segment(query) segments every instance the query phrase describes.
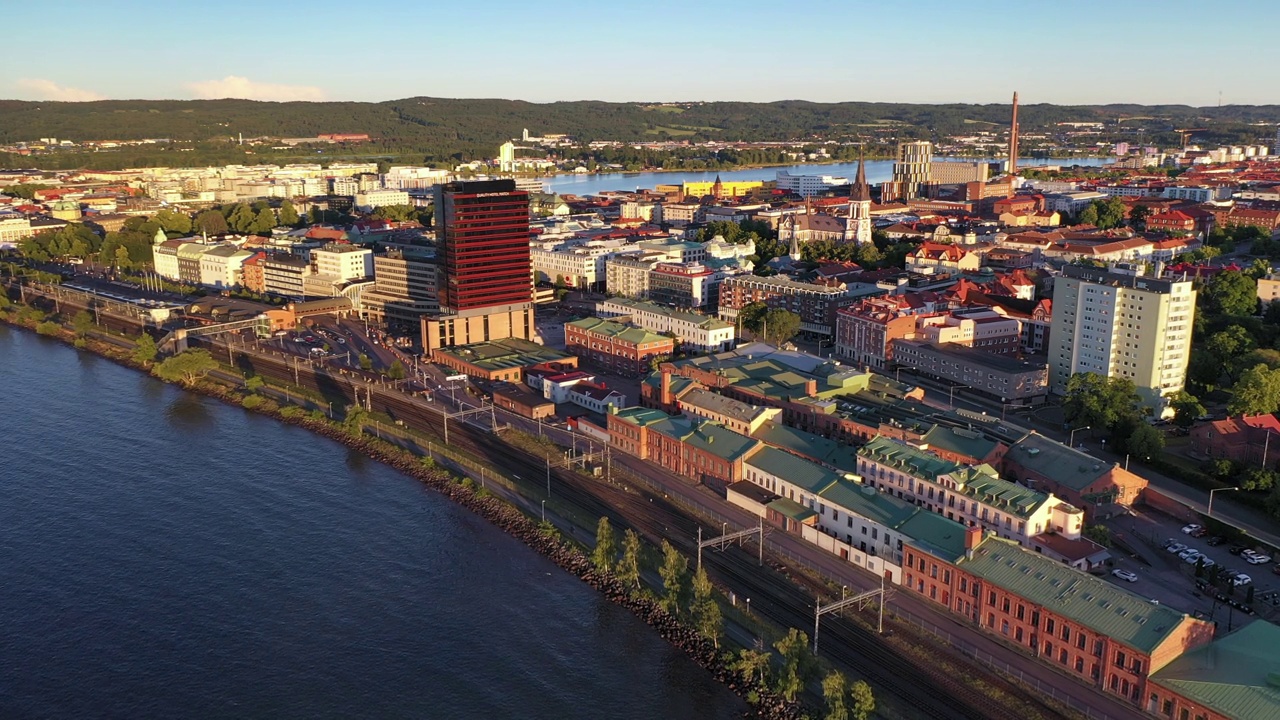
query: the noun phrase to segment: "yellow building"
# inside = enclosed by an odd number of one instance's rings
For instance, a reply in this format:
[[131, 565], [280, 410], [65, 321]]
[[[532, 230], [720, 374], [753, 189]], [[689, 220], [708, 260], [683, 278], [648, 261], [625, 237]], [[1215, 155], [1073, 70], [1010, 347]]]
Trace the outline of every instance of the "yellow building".
[[[699, 198], [711, 195], [724, 198], [746, 196], [754, 189], [763, 187], [764, 182], [759, 180], [749, 181], [735, 181], [723, 182], [718, 179], [714, 181], [687, 182], [683, 185], [684, 195]], [[715, 190], [718, 185], [720, 189], [719, 193]]]

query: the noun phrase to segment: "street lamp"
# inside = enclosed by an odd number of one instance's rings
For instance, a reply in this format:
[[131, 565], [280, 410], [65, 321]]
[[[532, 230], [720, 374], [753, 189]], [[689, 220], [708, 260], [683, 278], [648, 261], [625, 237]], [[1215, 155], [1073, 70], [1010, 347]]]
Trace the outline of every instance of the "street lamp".
[[545, 505], [546, 501], [542, 499], [541, 504], [542, 518], [542, 522], [546, 523], [545, 510]]
[[1091, 426], [1082, 426], [1084, 427], [1075, 428], [1070, 431], [1068, 444], [1070, 447], [1074, 447], [1074, 433], [1079, 430], [1086, 430], [1091, 429]]
[[1212, 506], [1214, 493], [1225, 490], [1230, 491], [1238, 490], [1241, 488], [1235, 487], [1224, 487], [1220, 488], [1212, 489], [1209, 492], [1209, 498], [1206, 515], [1210, 518], [1212, 515]]
[[949, 389], [949, 407], [954, 409], [954, 393], [956, 389], [966, 389], [972, 387], [967, 385], [952, 385]]

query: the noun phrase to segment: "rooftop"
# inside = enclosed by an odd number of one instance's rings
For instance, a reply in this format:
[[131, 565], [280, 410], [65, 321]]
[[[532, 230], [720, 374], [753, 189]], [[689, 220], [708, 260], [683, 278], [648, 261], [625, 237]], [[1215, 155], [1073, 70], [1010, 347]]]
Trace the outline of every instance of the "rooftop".
[[730, 398], [698, 386], [679, 399], [682, 405], [688, 405], [705, 410], [710, 413], [750, 423], [770, 409], [753, 405]]
[[571, 326], [583, 331], [602, 336], [610, 337], [632, 345], [641, 345], [653, 343], [672, 343], [671, 339], [665, 336], [650, 332], [641, 328], [603, 319], [592, 317], [566, 323], [566, 327]]
[[1113, 465], [1039, 434], [1033, 431], [1011, 446], [1006, 458], [1049, 479], [1057, 485], [1082, 492], [1112, 469]]
[[974, 366], [1005, 373], [1017, 373], [1041, 371], [1046, 368], [1046, 364], [1028, 362], [953, 343], [940, 343], [936, 344], [904, 339], [896, 339], [892, 342], [917, 347], [955, 358], [965, 366]]
[[1152, 681], [1224, 716], [1241, 720], [1271, 720], [1280, 716], [1280, 657], [1276, 650], [1280, 645], [1280, 627], [1262, 620], [1255, 621], [1209, 644], [1182, 655], [1152, 675]]
[[767, 507], [797, 522], [802, 523], [808, 519], [816, 517], [817, 513], [793, 501], [786, 498], [779, 498], [767, 504]]
[[818, 494], [834, 485], [842, 476], [822, 466], [773, 447], [763, 447], [748, 458], [747, 464], [771, 475], [783, 478], [787, 481], [812, 493]]
[[957, 428], [942, 426], [934, 426], [919, 441], [929, 449], [938, 449], [978, 459], [984, 459], [1001, 444], [989, 439], [978, 432], [962, 428]]
[[1186, 615], [1167, 606], [1154, 603], [1105, 580], [1079, 571], [1045, 556], [1022, 548], [1017, 543], [988, 535], [974, 552], [973, 558], [958, 560], [961, 569], [1099, 633], [1147, 654], [1158, 647], [1175, 627], [1186, 619]]
[[918, 508], [916, 512], [900, 523], [896, 529], [905, 537], [907, 542], [949, 562], [957, 562], [965, 556], [965, 527], [959, 523], [936, 513]]
[[689, 419], [681, 416], [669, 417], [651, 424], [649, 428], [653, 431], [680, 441], [689, 446], [716, 456], [727, 461], [734, 461], [745, 457], [761, 443], [756, 439], [731, 431], [718, 423], [700, 419]]
[[491, 342], [437, 349], [433, 351], [488, 371], [530, 366], [548, 362], [562, 361], [572, 357], [567, 353], [528, 341], [514, 338], [510, 338]]

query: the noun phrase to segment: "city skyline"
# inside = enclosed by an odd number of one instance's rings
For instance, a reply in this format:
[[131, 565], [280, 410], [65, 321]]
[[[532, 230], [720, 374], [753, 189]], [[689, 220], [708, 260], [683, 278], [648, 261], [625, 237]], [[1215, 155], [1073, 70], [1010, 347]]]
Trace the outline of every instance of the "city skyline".
[[[727, 6], [689, 6], [663, 0], [639, 8], [600, 7], [572, 0], [532, 12], [525, 6], [505, 1], [424, 7], [402, 0], [382, 0], [362, 7], [360, 16], [336, 2], [255, 4], [226, 0], [212, 16], [208, 5], [166, 6], [150, 0], [135, 0], [92, 22], [60, 24], [57, 37], [61, 47], [85, 47], [83, 54], [50, 52], [46, 33], [17, 33], [7, 45], [11, 75], [0, 83], [0, 96], [10, 99], [56, 101], [238, 98], [275, 101], [384, 101], [410, 97], [509, 98], [541, 103], [568, 100], [636, 102], [811, 100], [817, 102], [1006, 103], [1012, 88], [1021, 89], [1026, 104], [1271, 104], [1279, 77], [1280, 49], [1260, 43], [1248, 46], [1249, 73], [1222, 73], [1217, 63], [1179, 63], [1177, 53], [1201, 35], [1221, 37], [1235, 22], [1264, 27], [1280, 21], [1280, 7], [1233, 0], [1214, 6], [1219, 22], [1205, 22], [1195, 5], [1181, 1], [1152, 5], [1082, 2], [1050, 6], [991, 0], [962, 5], [922, 0], [909, 7], [820, 1], [787, 9], [751, 2]], [[47, 20], [47, 5], [11, 8], [6, 17], [16, 26], [37, 27]], [[175, 41], [201, 50], [197, 61], [157, 61]], [[98, 12], [94, 5], [76, 0], [60, 3], [62, 20]], [[110, 62], [85, 62], [105, 41]], [[255, 29], [272, 31], [271, 36], [245, 35]], [[448, 59], [450, 73], [435, 69]]]

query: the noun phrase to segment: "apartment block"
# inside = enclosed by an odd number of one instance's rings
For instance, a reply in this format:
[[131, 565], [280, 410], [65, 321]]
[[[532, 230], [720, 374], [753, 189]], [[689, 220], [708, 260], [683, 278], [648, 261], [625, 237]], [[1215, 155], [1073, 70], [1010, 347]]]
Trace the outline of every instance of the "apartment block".
[[1001, 537], [1033, 548], [1036, 536], [1053, 533], [1070, 540], [1080, 539], [1083, 528], [1084, 513], [1048, 493], [1039, 492], [1002, 479], [990, 465], [970, 466], [949, 461], [913, 446], [888, 438], [878, 437], [857, 450], [858, 472], [865, 484], [965, 525], [981, 527]]
[[597, 318], [588, 318], [564, 324], [567, 351], [609, 371], [632, 375], [648, 371], [653, 360], [660, 357], [669, 357], [674, 351], [674, 340], [667, 336], [656, 334], [640, 328]]
[[1191, 281], [1175, 281], [1069, 264], [1055, 280], [1049, 354], [1049, 383], [1053, 392], [1062, 394], [1071, 375], [1088, 371], [1107, 377], [1123, 377], [1132, 380], [1146, 404], [1167, 415], [1167, 397], [1183, 389], [1190, 350], [1196, 294]]
[[728, 321], [733, 322], [741, 309], [755, 302], [763, 302], [769, 307], [787, 310], [800, 316], [803, 331], [832, 335], [836, 319], [836, 312], [850, 296], [845, 288], [799, 282], [780, 276], [763, 277], [751, 275], [738, 275], [725, 280], [720, 289], [719, 316]]
[[736, 338], [735, 326], [715, 317], [666, 307], [648, 302], [625, 299], [611, 299], [596, 303], [596, 316], [626, 321], [655, 333], [669, 333], [675, 336], [683, 348], [699, 352], [719, 352], [732, 349]]
[[1004, 403], [1025, 405], [1042, 403], [1048, 392], [1048, 371], [1044, 364], [1021, 360], [955, 344], [933, 344], [923, 340], [897, 339], [892, 342], [894, 364], [909, 368], [922, 375], [944, 381], [973, 393], [981, 394]]
[[317, 274], [334, 278], [343, 283], [370, 277], [374, 275], [374, 264], [373, 253], [371, 249], [345, 243], [329, 243], [311, 251], [310, 256]]

